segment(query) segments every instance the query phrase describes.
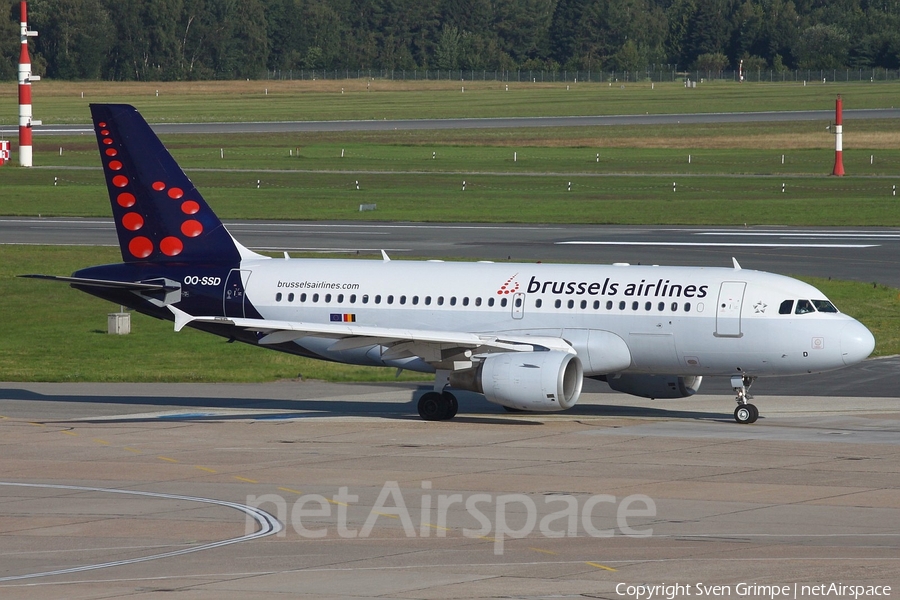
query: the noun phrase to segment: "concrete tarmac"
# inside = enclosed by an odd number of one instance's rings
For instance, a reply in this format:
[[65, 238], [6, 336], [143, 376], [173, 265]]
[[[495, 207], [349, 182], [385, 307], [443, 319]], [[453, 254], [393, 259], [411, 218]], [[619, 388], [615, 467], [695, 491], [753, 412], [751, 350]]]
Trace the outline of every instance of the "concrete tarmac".
[[[759, 381], [754, 389], [762, 416], [754, 426], [733, 423], [731, 394], [714, 384], [706, 394], [679, 400], [652, 401], [609, 392], [604, 384], [592, 383], [572, 412], [512, 415], [476, 396], [460, 393], [460, 415], [449, 423], [419, 421], [414, 402], [427, 387], [414, 384], [331, 384], [289, 381], [267, 384], [0, 384], [0, 595], [4, 598], [272, 598], [627, 598], [630, 585], [680, 585], [673, 597], [698, 597], [711, 584], [725, 585], [715, 597], [769, 598], [772, 592], [739, 584], [798, 586], [798, 597], [816, 597], [809, 586], [829, 584], [900, 587], [900, 404], [888, 385], [900, 359], [877, 360], [830, 375]], [[842, 380], [859, 395], [820, 395], [816, 392]], [[278, 519], [251, 516], [254, 505]]]

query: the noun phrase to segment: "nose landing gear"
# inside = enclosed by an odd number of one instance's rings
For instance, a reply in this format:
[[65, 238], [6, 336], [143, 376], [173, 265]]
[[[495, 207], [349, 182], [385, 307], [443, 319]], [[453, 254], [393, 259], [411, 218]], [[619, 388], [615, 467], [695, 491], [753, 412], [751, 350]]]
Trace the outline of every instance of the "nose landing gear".
[[736, 401], [738, 405], [734, 412], [734, 418], [737, 423], [744, 424], [750, 424], [756, 422], [759, 416], [759, 412], [756, 406], [747, 401], [753, 398], [749, 393], [749, 389], [756, 378], [749, 376], [736, 375], [731, 377], [731, 384], [736, 394]]

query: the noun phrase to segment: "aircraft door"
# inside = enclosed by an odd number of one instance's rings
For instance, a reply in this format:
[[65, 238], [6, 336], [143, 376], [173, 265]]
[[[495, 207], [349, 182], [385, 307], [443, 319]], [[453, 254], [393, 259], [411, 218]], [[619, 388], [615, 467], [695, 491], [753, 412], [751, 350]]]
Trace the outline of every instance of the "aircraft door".
[[513, 295], [512, 302], [512, 319], [522, 319], [524, 315], [525, 301], [525, 293], [517, 293]]
[[241, 318], [245, 317], [245, 290], [251, 274], [251, 270], [246, 270], [232, 269], [229, 274], [224, 287], [223, 298], [223, 312], [226, 317], [237, 317]]
[[716, 337], [741, 337], [741, 311], [746, 282], [730, 282], [726, 281], [721, 284], [717, 305], [716, 322]]

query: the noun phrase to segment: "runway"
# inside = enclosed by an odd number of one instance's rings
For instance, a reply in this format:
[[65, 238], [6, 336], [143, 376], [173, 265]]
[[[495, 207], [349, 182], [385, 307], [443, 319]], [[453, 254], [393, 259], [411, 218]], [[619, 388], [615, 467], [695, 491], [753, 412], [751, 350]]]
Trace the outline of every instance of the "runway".
[[[232, 221], [225, 224], [241, 243], [257, 251], [331, 253], [379, 257], [382, 249], [395, 259], [407, 258], [567, 262], [653, 264], [703, 266], [731, 266], [735, 257], [742, 267], [791, 275], [803, 275], [869, 282], [900, 287], [900, 230], [891, 228], [677, 227], [574, 225], [538, 225], [251, 221]], [[0, 240], [5, 244], [118, 245], [112, 219], [36, 218], [0, 218]]]
[[[623, 598], [624, 585], [681, 584], [697, 596], [696, 583], [729, 585], [737, 598], [737, 584], [897, 586], [900, 582], [900, 430], [896, 397], [814, 395], [826, 380], [809, 384], [808, 395], [781, 395], [783, 379], [757, 383], [762, 419], [750, 427], [734, 424], [728, 394], [655, 402], [603, 391], [596, 383], [570, 413], [512, 415], [474, 395], [460, 394], [460, 415], [452, 422], [427, 423], [416, 418], [414, 401], [423, 390], [414, 384], [329, 384], [290, 381], [259, 385], [165, 384], [0, 384], [0, 444], [4, 458], [0, 472], [0, 593], [5, 598], [155, 597], [162, 594], [215, 599], [285, 596], [296, 598]], [[235, 506], [261, 509], [285, 528], [254, 539], [220, 544], [264, 529]], [[887, 382], [900, 365], [897, 359], [875, 361], [874, 379]], [[855, 371], [859, 380], [873, 377], [872, 369]]]

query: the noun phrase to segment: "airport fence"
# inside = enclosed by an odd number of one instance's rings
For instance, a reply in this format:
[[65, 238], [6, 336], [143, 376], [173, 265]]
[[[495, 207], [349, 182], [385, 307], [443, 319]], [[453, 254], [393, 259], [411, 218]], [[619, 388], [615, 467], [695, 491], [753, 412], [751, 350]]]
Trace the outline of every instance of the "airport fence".
[[900, 69], [870, 68], [820, 70], [808, 69], [778, 70], [719, 71], [706, 70], [680, 71], [676, 69], [653, 69], [634, 71], [511, 70], [468, 69], [464, 70], [416, 69], [307, 69], [266, 71], [264, 78], [268, 80], [353, 80], [358, 79], [412, 81], [485, 81], [535, 83], [559, 82], [566, 83], [590, 82], [599, 83], [660, 82], [683, 82], [740, 81], [743, 75], [743, 82], [832, 82], [893, 81], [900, 80]]

